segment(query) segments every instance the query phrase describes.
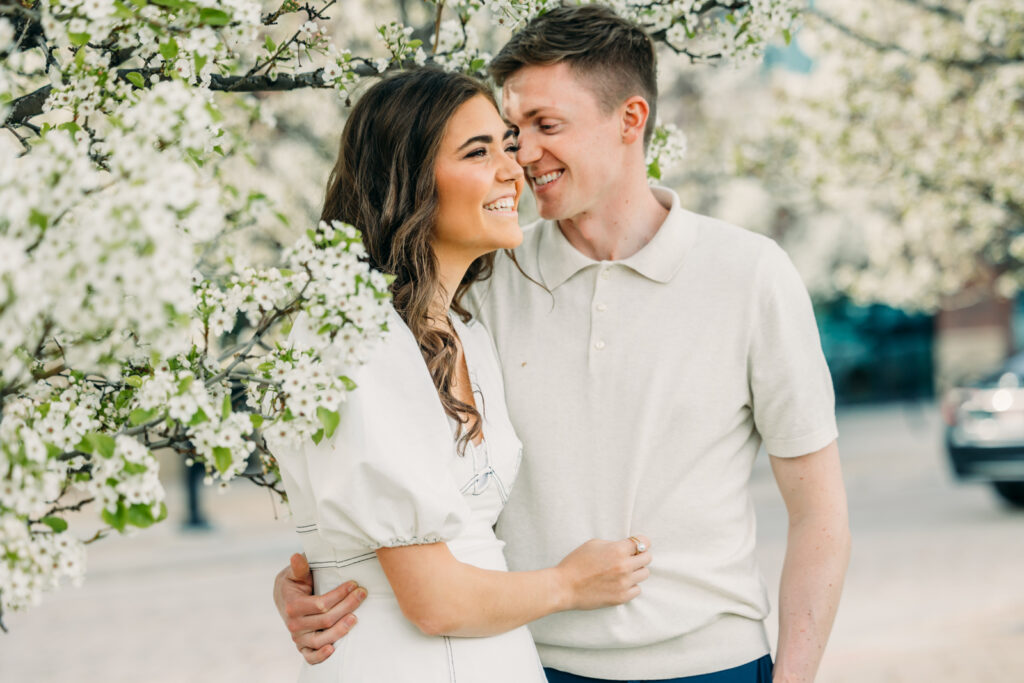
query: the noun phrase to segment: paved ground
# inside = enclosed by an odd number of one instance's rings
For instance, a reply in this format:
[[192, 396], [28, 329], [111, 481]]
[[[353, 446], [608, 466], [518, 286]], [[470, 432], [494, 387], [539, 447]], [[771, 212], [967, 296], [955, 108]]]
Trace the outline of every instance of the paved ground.
[[[984, 487], [952, 484], [942, 455], [939, 423], [930, 405], [846, 410], [840, 413], [841, 445], [851, 505], [855, 547], [844, 600], [818, 682], [824, 683], [969, 683], [1024, 680], [1024, 514], [1001, 507]], [[217, 530], [206, 534], [181, 534], [173, 521], [130, 538], [111, 538], [92, 546], [88, 578], [83, 588], [62, 590], [28, 613], [7, 615], [8, 635], [0, 635], [0, 682], [74, 681], [78, 683], [294, 681], [298, 660], [269, 600], [272, 577], [298, 544], [286, 520], [279, 520], [267, 494], [241, 482], [223, 496], [211, 493], [205, 498]], [[774, 595], [785, 541], [785, 515], [765, 461], [756, 468], [753, 484], [758, 502], [762, 565]], [[171, 511], [181, 509], [179, 490], [169, 486]]]

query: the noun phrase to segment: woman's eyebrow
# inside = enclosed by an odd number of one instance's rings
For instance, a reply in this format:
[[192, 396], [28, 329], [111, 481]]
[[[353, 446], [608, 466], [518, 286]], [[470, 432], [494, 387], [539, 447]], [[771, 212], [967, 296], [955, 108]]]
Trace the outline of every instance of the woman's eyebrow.
[[472, 144], [477, 143], [482, 143], [489, 144], [493, 142], [493, 137], [489, 135], [476, 135], [466, 140], [456, 151], [460, 151], [466, 147]]
[[[456, 151], [460, 151], [471, 144], [480, 143], [489, 144], [493, 142], [494, 138], [490, 135], [476, 135], [466, 140]], [[504, 140], [513, 137], [517, 134], [517, 130], [514, 128], [507, 129], [502, 138]]]

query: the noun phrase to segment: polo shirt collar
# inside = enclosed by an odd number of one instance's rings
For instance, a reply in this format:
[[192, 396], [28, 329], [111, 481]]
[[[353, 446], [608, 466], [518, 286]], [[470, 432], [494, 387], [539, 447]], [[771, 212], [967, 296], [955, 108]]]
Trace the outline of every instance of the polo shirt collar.
[[[661, 187], [653, 187], [652, 191], [659, 202], [669, 210], [667, 217], [649, 243], [628, 258], [613, 262], [630, 268], [639, 274], [656, 282], [665, 283], [670, 282], [682, 265], [685, 255], [696, 236], [696, 230], [689, 220], [690, 213], [682, 209], [678, 195], [672, 190]], [[542, 231], [538, 241], [538, 263], [544, 284], [552, 290], [558, 287], [584, 268], [601, 263], [584, 255], [571, 245], [558, 227], [556, 221], [544, 221], [540, 227]]]

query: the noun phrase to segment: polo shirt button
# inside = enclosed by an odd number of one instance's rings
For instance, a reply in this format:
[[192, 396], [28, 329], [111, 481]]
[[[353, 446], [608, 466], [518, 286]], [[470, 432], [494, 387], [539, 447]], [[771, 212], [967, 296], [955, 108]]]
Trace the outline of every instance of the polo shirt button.
[[601, 312], [605, 312], [607, 309], [607, 305], [603, 303], [599, 303], [596, 307], [597, 311]]
[[594, 345], [597, 350], [601, 350], [606, 347], [605, 346], [605, 342], [600, 340], [594, 343]]
[[610, 276], [610, 271], [611, 270], [606, 269], [602, 270], [600, 275], [602, 279], [608, 279]]

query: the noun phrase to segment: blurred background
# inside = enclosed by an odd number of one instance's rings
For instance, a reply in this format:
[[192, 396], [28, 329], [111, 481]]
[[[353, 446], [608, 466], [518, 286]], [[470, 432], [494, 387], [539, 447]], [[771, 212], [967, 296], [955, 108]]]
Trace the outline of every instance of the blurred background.
[[[1024, 357], [1015, 357], [1024, 347], [1024, 85], [1024, 9], [1014, 0], [820, 0], [809, 5], [801, 30], [767, 50], [763, 61], [711, 67], [661, 53], [659, 118], [686, 134], [686, 157], [658, 181], [679, 191], [684, 206], [772, 236], [789, 252], [810, 290], [836, 393], [854, 545], [844, 597], [818, 681], [941, 682], [1024, 681]], [[90, 547], [86, 584], [50, 595], [39, 608], [4, 616], [10, 633], [0, 636], [0, 681], [292, 681], [300, 661], [270, 599], [273, 577], [300, 546], [283, 511], [266, 491], [239, 481], [225, 491], [202, 487], [190, 498], [189, 472], [174, 458], [165, 458], [162, 471], [171, 518], [136, 538], [111, 538]], [[299, 230], [316, 216], [344, 117], [343, 104], [332, 91], [298, 91], [265, 97], [251, 145], [257, 165], [237, 168], [238, 186], [259, 185]], [[786, 516], [767, 464], [761, 457], [751, 479], [758, 509], [760, 562], [774, 603], [785, 544]], [[340, 44], [371, 45], [375, 23], [398, 16], [412, 26], [430, 19], [420, 0], [386, 2], [342, 2], [330, 27]], [[499, 26], [470, 26], [482, 44], [498, 47], [508, 35]], [[251, 243], [253, 261], [286, 234]]]

